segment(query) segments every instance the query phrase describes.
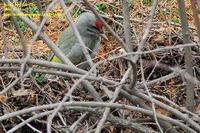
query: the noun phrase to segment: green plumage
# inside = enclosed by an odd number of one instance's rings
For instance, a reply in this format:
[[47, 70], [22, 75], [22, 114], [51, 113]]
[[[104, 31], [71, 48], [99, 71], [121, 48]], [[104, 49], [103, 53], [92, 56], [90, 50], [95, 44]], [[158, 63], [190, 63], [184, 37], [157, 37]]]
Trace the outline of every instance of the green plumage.
[[[57, 42], [57, 44], [61, 51], [70, 59], [72, 63], [76, 65], [84, 61], [85, 61], [85, 55], [83, 54], [82, 47], [81, 47], [79, 42], [73, 31], [71, 26], [70, 26], [61, 33]], [[88, 30], [90, 25], [88, 23], [88, 28], [85, 24], [84, 21], [88, 21], [85, 17], [82, 21], [80, 18], [79, 22], [81, 23], [76, 23], [76, 26], [83, 40], [83, 41], [88, 49], [89, 53], [93, 56], [92, 52], [95, 52], [97, 49], [99, 45], [100, 41], [100, 34], [90, 33], [96, 30]], [[59, 58], [56, 56], [52, 54], [50, 58], [50, 61], [55, 62], [61, 62]], [[91, 20], [89, 21], [90, 23], [91, 21]]]

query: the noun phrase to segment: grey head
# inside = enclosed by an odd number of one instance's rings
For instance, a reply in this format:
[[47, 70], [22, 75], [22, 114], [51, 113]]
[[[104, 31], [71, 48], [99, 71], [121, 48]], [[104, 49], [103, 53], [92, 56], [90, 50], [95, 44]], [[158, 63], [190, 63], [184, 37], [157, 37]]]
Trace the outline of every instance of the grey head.
[[77, 28], [82, 36], [92, 36], [99, 37], [100, 35], [101, 33], [102, 35], [102, 29], [103, 25], [102, 24], [92, 12], [85, 12], [80, 15], [78, 20], [76, 24]]

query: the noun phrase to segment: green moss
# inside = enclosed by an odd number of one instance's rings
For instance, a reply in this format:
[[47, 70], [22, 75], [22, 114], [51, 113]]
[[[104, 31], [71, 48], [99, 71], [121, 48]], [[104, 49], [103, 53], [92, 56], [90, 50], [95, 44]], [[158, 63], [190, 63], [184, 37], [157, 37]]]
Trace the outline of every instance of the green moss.
[[130, 8], [133, 8], [135, 4], [135, 0], [130, 0], [129, 3], [130, 4]]
[[39, 9], [35, 6], [34, 7], [30, 7], [29, 9], [29, 13], [32, 14], [38, 14], [39, 13]]
[[45, 81], [45, 77], [44, 74], [36, 73], [32, 75], [36, 75], [34, 76], [36, 81], [39, 83], [43, 83]]
[[101, 3], [98, 3], [94, 6], [96, 6], [97, 10], [104, 12], [105, 12], [106, 8], [105, 4]]
[[180, 24], [181, 22], [180, 23], [180, 18], [176, 17], [178, 16], [173, 16], [171, 20], [172, 22]]
[[21, 31], [24, 32], [26, 27], [25, 21], [24, 23], [21, 19], [20, 20], [18, 16], [17, 18], [17, 23], [19, 26]]
[[151, 6], [152, 0], [142, 0], [142, 4], [146, 6]]
[[77, 7], [77, 6], [73, 9], [72, 13], [75, 17], [79, 16], [81, 13], [80, 7]]

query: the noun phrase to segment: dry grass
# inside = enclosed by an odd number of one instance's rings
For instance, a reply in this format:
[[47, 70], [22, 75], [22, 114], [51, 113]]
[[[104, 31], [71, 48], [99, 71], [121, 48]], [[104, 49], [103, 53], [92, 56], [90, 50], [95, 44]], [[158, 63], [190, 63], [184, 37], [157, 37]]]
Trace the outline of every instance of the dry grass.
[[[56, 81], [47, 81], [37, 84], [33, 81], [28, 79], [25, 82], [25, 90], [20, 90], [19, 84], [13, 88], [14, 89], [4, 96], [0, 96], [0, 100], [3, 104], [2, 107], [9, 112], [18, 110], [22, 108], [50, 103], [47, 101], [56, 102], [61, 100], [66, 92], [69, 90], [72, 85], [74, 80], [70, 81], [65, 81], [61, 76], [60, 79]], [[178, 39], [177, 35], [181, 30], [176, 0], [162, 0], [159, 5], [156, 15], [154, 19], [154, 24], [147, 42], [144, 49], [149, 50], [165, 46], [171, 46], [180, 43], [181, 39]], [[185, 98], [182, 89], [184, 89], [184, 85], [181, 78], [180, 77], [173, 79], [171, 79], [163, 83], [157, 84], [151, 87], [151, 92], [165, 96], [184, 107], [184, 100]], [[131, 8], [131, 17], [130, 17], [132, 29], [136, 34], [139, 39], [142, 37], [151, 7], [148, 3], [147, 5], [141, 3], [141, 0], [135, 0]], [[8, 58], [18, 58], [22, 56], [18, 36], [12, 24], [8, 18], [4, 22], [7, 45], [8, 49], [9, 49]], [[117, 81], [120, 80], [127, 68], [127, 64], [122, 60], [117, 60], [105, 65], [101, 65], [98, 69], [99, 75], [101, 75]], [[45, 25], [45, 33], [55, 42], [57, 41], [59, 34], [69, 25], [65, 17], [49, 17]], [[115, 54], [119, 54], [121, 49], [120, 46], [114, 38], [105, 30], [108, 40], [103, 39], [95, 61], [107, 58]], [[174, 66], [177, 62], [181, 65], [183, 65], [183, 52], [175, 51], [170, 53], [156, 53], [149, 54], [143, 57], [144, 60], [160, 60], [167, 65]], [[115, 16], [122, 16], [121, 5], [118, 0], [92, 0], [93, 4], [101, 2], [107, 7], [103, 14], [112, 18], [121, 23], [123, 23], [122, 19]], [[50, 50], [42, 40], [38, 40], [33, 44], [32, 51], [32, 56], [35, 58], [42, 58], [47, 57]], [[89, 101], [93, 100], [85, 91], [79, 90], [74, 93], [74, 99], [78, 101]], [[7, 85], [18, 75], [16, 73], [8, 72], [6, 73], [0, 73], [2, 78], [1, 82]], [[69, 126], [80, 116], [80, 113], [74, 112], [65, 112]], [[161, 77], [169, 73], [156, 68], [154, 72], [148, 79], [151, 80]], [[189, 0], [186, 1], [187, 13], [190, 27], [194, 27], [191, 12], [191, 6]], [[111, 21], [107, 20], [110, 26], [123, 38], [123, 28]], [[24, 35], [28, 43], [32, 36], [31, 29], [25, 28]], [[43, 120], [47, 120], [45, 116], [41, 121], [31, 123], [36, 126], [38, 124], [38, 129], [43, 129], [45, 124]], [[152, 66], [148, 66], [148, 64], [144, 64], [145, 76], [148, 77], [152, 70]], [[108, 123], [106, 123], [104, 132], [115, 132], [114, 126], [112, 126]], [[105, 95], [101, 88], [102, 86], [98, 83], [93, 82], [97, 89], [97, 91], [101, 96], [105, 96]], [[124, 111], [124, 114], [140, 118], [144, 116], [135, 112], [128, 112]], [[94, 124], [92, 118], [83, 123], [83, 129]], [[2, 47], [3, 39], [0, 31], [0, 56], [1, 58], [3, 55]], [[163, 114], [168, 115], [169, 112], [157, 107], [156, 111]], [[57, 5], [53, 10], [56, 12], [62, 13], [62, 9]], [[135, 51], [137, 48], [137, 41], [134, 35], [133, 46]], [[11, 124], [20, 123], [16, 120], [9, 120]], [[39, 18], [32, 18], [35, 22], [39, 23]], [[138, 80], [141, 76], [141, 71], [138, 69]], [[193, 28], [191, 28], [191, 34], [195, 35], [196, 34]], [[122, 104], [128, 102], [127, 100], [121, 99]], [[75, 21], [77, 16], [73, 16]], [[199, 65], [197, 60], [195, 65]], [[195, 37], [192, 40], [197, 41]], [[25, 131], [24, 127], [21, 131]], [[129, 133], [128, 129], [124, 129]], [[86, 8], [83, 5], [82, 8]], [[15, 52], [11, 51], [14, 49]], [[2, 88], [1, 84], [0, 88]]]

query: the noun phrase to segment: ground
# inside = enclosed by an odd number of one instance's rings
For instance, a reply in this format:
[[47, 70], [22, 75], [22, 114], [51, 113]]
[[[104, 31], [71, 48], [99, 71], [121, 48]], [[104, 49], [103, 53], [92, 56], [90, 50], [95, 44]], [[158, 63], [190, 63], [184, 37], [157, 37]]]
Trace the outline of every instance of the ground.
[[[25, 90], [18, 90], [20, 85], [14, 87], [14, 90], [5, 96], [0, 96], [0, 101], [5, 104], [3, 108], [10, 112], [26, 107], [48, 103], [47, 101], [55, 102], [60, 101], [65, 93], [72, 85], [74, 80], [65, 82], [63, 78], [56, 81], [46, 81], [39, 83], [38, 79], [25, 82]], [[148, 37], [147, 43], [145, 45], [144, 50], [151, 50], [157, 48], [161, 48], [165, 46], [173, 46], [178, 44], [182, 44], [181, 29], [181, 25], [179, 17], [177, 4], [176, 0], [162, 0], [159, 4], [155, 17], [153, 21], [153, 26]], [[136, 51], [138, 43], [142, 37], [148, 20], [151, 7], [151, 0], [131, 0], [130, 7], [130, 19], [133, 36], [132, 40], [133, 50]], [[158, 68], [155, 69], [147, 62], [153, 60], [160, 61], [170, 66], [178, 64], [182, 67], [184, 66], [183, 50], [180, 49], [176, 50], [172, 50], [168, 52], [160, 52], [141, 56], [144, 60], [144, 71], [147, 81], [149, 81], [169, 74], [169, 71], [164, 71]], [[22, 49], [19, 43], [19, 37], [10, 19], [10, 18], [3, 17], [4, 25], [4, 31], [0, 33], [0, 57], [3, 58], [6, 54], [6, 58], [14, 59], [22, 57]], [[116, 0], [92, 0], [91, 2], [98, 8], [103, 15], [107, 16], [112, 19], [106, 19], [107, 22], [120, 37], [124, 39], [123, 31], [123, 27], [115, 22], [116, 21], [122, 24], [123, 24], [122, 15], [122, 9], [120, 1]], [[185, 100], [185, 95], [184, 91], [185, 87], [181, 77], [175, 77], [177, 78], [172, 78], [163, 83], [155, 84], [150, 89], [151, 93], [159, 94], [168, 98], [181, 106], [184, 106]], [[116, 60], [104, 65], [98, 66], [98, 74], [117, 81], [121, 79], [127, 67], [125, 60]], [[95, 62], [112, 56], [113, 55], [120, 54], [123, 50], [118, 43], [104, 27], [104, 31], [108, 39], [109, 40], [102, 39], [101, 46], [95, 59]], [[56, 16], [48, 18], [45, 24], [44, 31], [51, 39], [55, 44], [59, 36], [59, 35], [65, 28], [69, 26], [66, 18], [64, 15], [58, 17]], [[51, 51], [42, 40], [38, 39], [32, 46], [32, 58], [45, 60]], [[195, 30], [195, 25], [194, 27], [190, 2], [187, 0], [186, 3], [187, 15], [190, 28], [190, 33], [194, 42], [198, 41]], [[33, 35], [32, 30], [19, 20], [18, 21], [21, 25], [26, 43], [28, 45], [30, 40]], [[2, 73], [1, 78], [1, 82], [7, 86], [18, 74], [11, 72]], [[82, 91], [80, 92], [75, 92], [74, 97], [77, 101], [89, 101], [93, 100], [86, 92]], [[75, 22], [77, 18], [80, 9], [75, 6], [68, 3], [68, 7], [73, 8], [71, 14]], [[66, 112], [67, 116], [69, 116], [69, 124], [73, 123], [80, 114], [76, 112]], [[103, 97], [105, 95], [101, 88], [101, 84], [94, 82], [91, 83], [98, 87], [97, 92]], [[162, 114], [169, 115], [169, 112], [160, 108], [156, 107], [156, 111]], [[105, 132], [113, 132], [114, 128], [107, 123], [106, 124]], [[59, 13], [64, 13], [58, 4], [53, 9], [54, 12]], [[194, 58], [194, 66], [199, 67], [199, 58]], [[138, 67], [137, 77], [139, 82], [141, 78], [141, 72], [139, 66]], [[31, 19], [39, 25], [39, 17], [32, 17]], [[135, 116], [139, 117], [142, 114], [126, 112], [129, 115]], [[44, 123], [40, 121], [38, 126], [44, 127]], [[91, 124], [90, 121], [85, 121], [84, 126]], [[87, 9], [85, 6], [81, 5], [81, 10]], [[19, 123], [15, 120], [11, 120], [10, 123]], [[6, 46], [3, 48], [3, 41], [6, 41]], [[126, 103], [127, 101], [123, 99], [119, 102]], [[200, 107], [198, 103], [196, 107], [198, 111]], [[149, 75], [154, 69], [154, 71], [149, 77]], [[37, 125], [37, 122], [31, 123]], [[1, 89], [4, 85], [0, 85]], [[198, 93], [196, 98], [198, 99]], [[160, 100], [162, 102], [166, 102], [161, 100]]]

